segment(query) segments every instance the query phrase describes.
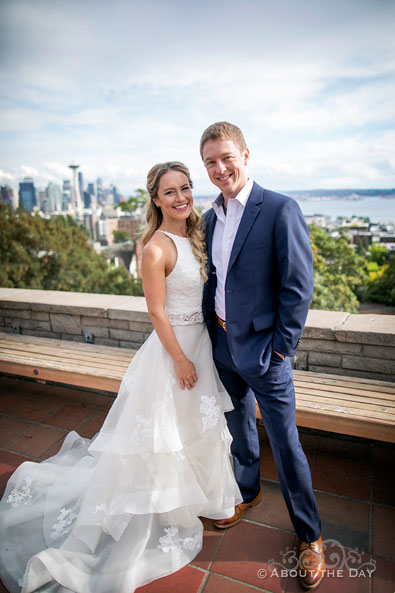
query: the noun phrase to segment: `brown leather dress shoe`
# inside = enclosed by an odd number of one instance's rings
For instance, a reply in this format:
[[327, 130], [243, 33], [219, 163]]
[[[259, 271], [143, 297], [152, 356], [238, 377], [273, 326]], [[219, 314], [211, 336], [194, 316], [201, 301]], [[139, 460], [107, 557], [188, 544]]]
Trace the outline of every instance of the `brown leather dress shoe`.
[[317, 541], [309, 543], [303, 542], [299, 542], [299, 567], [298, 571], [299, 575], [299, 580], [302, 586], [306, 589], [312, 590], [317, 588], [323, 579], [325, 571], [325, 560], [322, 540], [321, 536]]
[[234, 526], [241, 521], [244, 514], [248, 508], [253, 507], [260, 503], [262, 499], [262, 493], [260, 490], [258, 494], [252, 501], [245, 503], [241, 503], [235, 506], [235, 512], [233, 516], [229, 518], [220, 520], [214, 520], [214, 526], [219, 529], [226, 529]]

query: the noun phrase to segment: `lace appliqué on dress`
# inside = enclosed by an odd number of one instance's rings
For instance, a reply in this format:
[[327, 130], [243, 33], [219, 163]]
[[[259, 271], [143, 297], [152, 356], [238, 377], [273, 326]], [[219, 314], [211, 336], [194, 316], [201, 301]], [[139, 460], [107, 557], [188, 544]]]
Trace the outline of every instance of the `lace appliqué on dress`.
[[191, 537], [181, 538], [179, 536], [179, 529], [175, 527], [164, 528], [166, 535], [159, 538], [159, 543], [158, 548], [162, 549], [163, 552], [167, 553], [170, 551], [176, 551], [181, 552], [183, 549], [188, 550], [194, 550], [198, 548], [200, 544], [201, 540], [201, 536], [197, 534]]
[[173, 313], [168, 313], [167, 316], [169, 320], [171, 325], [189, 325], [198, 323], [202, 323], [204, 319], [201, 311], [199, 312], [195, 312], [191, 314]]
[[33, 479], [29, 476], [27, 476], [24, 481], [24, 485], [20, 488], [14, 487], [7, 499], [6, 502], [10, 504], [12, 508], [17, 508], [22, 504], [25, 506], [31, 506], [32, 502], [31, 503], [32, 496], [30, 492], [30, 487]]
[[204, 432], [211, 428], [214, 428], [218, 423], [220, 415], [220, 406], [216, 402], [215, 397], [201, 396], [201, 400], [200, 411], [202, 415], [203, 427]]
[[70, 509], [62, 508], [56, 522], [52, 527], [52, 531], [50, 535], [50, 539], [55, 540], [64, 535], [70, 532], [72, 523], [76, 519], [77, 515]]

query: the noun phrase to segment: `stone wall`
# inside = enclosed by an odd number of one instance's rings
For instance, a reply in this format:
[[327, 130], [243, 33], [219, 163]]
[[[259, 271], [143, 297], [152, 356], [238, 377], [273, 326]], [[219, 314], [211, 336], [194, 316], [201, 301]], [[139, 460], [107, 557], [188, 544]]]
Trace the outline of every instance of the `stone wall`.
[[130, 348], [139, 348], [153, 329], [147, 310], [144, 298], [138, 297], [36, 290], [0, 288], [0, 331], [10, 333], [14, 332], [29, 335], [84, 342], [87, 334], [92, 336], [94, 344]]
[[[85, 334], [91, 334], [94, 344], [133, 348], [139, 348], [152, 330], [144, 298], [124, 296], [33, 290], [0, 288], [0, 331], [10, 333], [16, 330], [24, 334], [76, 341], [86, 341]], [[294, 361], [295, 368], [312, 371], [395, 381], [395, 315], [383, 315], [369, 314], [357, 315], [341, 312], [310, 310], [304, 333]]]
[[395, 315], [359, 314], [359, 315], [342, 312], [310, 310], [303, 335], [295, 357], [294, 366], [298, 369], [318, 372], [395, 381]]

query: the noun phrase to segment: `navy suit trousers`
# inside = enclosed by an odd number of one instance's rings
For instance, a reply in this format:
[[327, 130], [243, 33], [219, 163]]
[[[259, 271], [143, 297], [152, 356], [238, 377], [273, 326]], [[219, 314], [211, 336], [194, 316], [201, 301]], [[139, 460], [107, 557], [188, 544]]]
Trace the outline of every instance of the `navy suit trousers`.
[[255, 398], [258, 404], [270, 443], [282, 491], [295, 532], [302, 541], [309, 542], [317, 540], [322, 532], [319, 513], [312, 487], [310, 468], [300, 443], [295, 418], [295, 397], [290, 359], [283, 360], [273, 352], [268, 371], [261, 377], [246, 377], [241, 375], [233, 364], [227, 341], [227, 333], [216, 323], [214, 346], [214, 359], [221, 380], [232, 399], [234, 410], [225, 414], [233, 440], [231, 451], [233, 456], [236, 479], [245, 502], [251, 501], [260, 491], [260, 448], [256, 424]]

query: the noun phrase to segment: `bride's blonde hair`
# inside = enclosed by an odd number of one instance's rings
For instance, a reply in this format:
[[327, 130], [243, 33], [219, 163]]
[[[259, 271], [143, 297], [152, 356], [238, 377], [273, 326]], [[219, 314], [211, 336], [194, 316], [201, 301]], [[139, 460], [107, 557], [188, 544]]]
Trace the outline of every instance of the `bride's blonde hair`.
[[[142, 242], [144, 246], [146, 245], [161, 224], [163, 219], [161, 210], [154, 202], [154, 198], [156, 198], [161, 177], [170, 170], [179, 171], [185, 175], [191, 188], [193, 187], [192, 182], [188, 168], [181, 162], [174, 161], [172, 162], [159, 163], [152, 167], [148, 173], [146, 186], [150, 197], [147, 207], [146, 214], [146, 226], [142, 238]], [[206, 271], [208, 259], [205, 242], [205, 237], [203, 229], [203, 220], [193, 207], [186, 221], [187, 235], [192, 247], [193, 254], [200, 263], [200, 270], [203, 280], [207, 281], [208, 277]]]

